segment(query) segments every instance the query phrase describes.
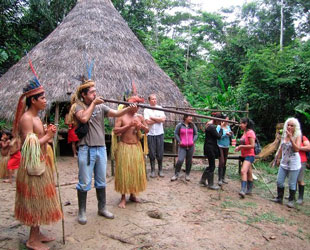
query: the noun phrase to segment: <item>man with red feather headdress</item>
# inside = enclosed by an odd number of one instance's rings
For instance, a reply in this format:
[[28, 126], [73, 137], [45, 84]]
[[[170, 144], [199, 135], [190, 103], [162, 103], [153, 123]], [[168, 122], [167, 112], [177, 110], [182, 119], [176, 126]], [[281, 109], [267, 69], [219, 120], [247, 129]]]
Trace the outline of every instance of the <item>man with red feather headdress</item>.
[[17, 172], [16, 183], [15, 216], [19, 221], [25, 225], [30, 226], [30, 235], [26, 245], [29, 249], [50, 249], [43, 243], [55, 240], [40, 233], [40, 226], [56, 222], [61, 219], [63, 215], [59, 201], [56, 192], [53, 171], [53, 163], [51, 157], [47, 152], [47, 142], [52, 139], [56, 131], [56, 127], [50, 124], [45, 130], [42, 123], [38, 115], [39, 111], [44, 110], [46, 106], [46, 99], [44, 90], [38, 80], [34, 70], [30, 60], [29, 62], [35, 76], [24, 89], [18, 103], [13, 126], [13, 137], [20, 138], [23, 146], [21, 151], [22, 157], [21, 164]]
[[[140, 142], [141, 136], [141, 129], [145, 134], [149, 131], [147, 125], [142, 115], [138, 114], [137, 115], [138, 107], [121, 117], [116, 119], [114, 131], [115, 135], [120, 136], [120, 140], [117, 145], [117, 149], [115, 155], [116, 162], [115, 181], [115, 190], [121, 193], [121, 200], [119, 204], [119, 208], [125, 208], [126, 204], [126, 194], [130, 194], [129, 200], [133, 202], [140, 202], [136, 196], [138, 193], [144, 191], [146, 187], [146, 178], [144, 157], [142, 147]], [[143, 103], [144, 99], [139, 97], [136, 92], [136, 88], [133, 82], [133, 91], [131, 95], [126, 97], [126, 100], [131, 103]], [[146, 138], [143, 139], [146, 143]], [[146, 147], [143, 148], [146, 152]]]

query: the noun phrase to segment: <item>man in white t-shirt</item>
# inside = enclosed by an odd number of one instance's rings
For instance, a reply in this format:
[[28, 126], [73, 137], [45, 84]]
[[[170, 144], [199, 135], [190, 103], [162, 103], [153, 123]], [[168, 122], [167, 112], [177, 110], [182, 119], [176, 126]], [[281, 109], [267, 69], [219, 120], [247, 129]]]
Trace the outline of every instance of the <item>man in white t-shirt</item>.
[[[164, 148], [164, 133], [163, 124], [166, 119], [166, 117], [163, 111], [156, 110], [150, 109], [144, 109], [144, 117], [146, 122], [149, 126], [149, 132], [147, 137], [148, 139], [149, 155], [151, 167], [151, 173], [150, 178], [156, 178], [155, 171], [155, 159], [157, 159], [158, 165], [158, 175], [161, 177], [165, 177], [162, 171], [162, 167]], [[151, 94], [148, 98], [150, 106], [155, 107], [162, 107], [157, 104], [157, 100], [155, 94]]]

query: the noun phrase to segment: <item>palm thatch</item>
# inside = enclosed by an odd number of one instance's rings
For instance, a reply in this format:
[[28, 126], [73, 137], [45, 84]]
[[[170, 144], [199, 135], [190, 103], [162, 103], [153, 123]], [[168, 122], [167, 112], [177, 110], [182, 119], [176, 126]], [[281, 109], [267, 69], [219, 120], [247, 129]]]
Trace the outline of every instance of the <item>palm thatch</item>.
[[[156, 93], [159, 104], [177, 106], [188, 106], [187, 102], [176, 85], [159, 67], [130, 29], [109, 0], [80, 0], [64, 20], [47, 38], [32, 49], [28, 54], [32, 61], [41, 83], [45, 88], [49, 109], [53, 102], [63, 102], [70, 101], [70, 95], [66, 92], [73, 92], [80, 83], [77, 77], [82, 74], [86, 74], [85, 56], [89, 61], [94, 58], [95, 64], [92, 77], [97, 83], [97, 93], [106, 98], [120, 100], [125, 90], [131, 88], [132, 79], [134, 81], [139, 94], [145, 98], [152, 93]], [[25, 56], [15, 65], [8, 70], [0, 79], [0, 118], [8, 120], [13, 119], [18, 99], [25, 85], [33, 76], [28, 64], [28, 57]]]

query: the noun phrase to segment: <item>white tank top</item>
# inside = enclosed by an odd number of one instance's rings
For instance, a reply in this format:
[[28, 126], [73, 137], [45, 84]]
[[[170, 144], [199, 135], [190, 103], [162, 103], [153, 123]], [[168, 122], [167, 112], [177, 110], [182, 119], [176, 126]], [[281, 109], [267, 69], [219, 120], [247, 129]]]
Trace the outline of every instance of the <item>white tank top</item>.
[[300, 156], [298, 152], [294, 152], [292, 145], [293, 144], [289, 141], [290, 142], [282, 142], [281, 146], [282, 148], [282, 158], [280, 164], [281, 167], [287, 170], [299, 170], [301, 167], [301, 161]]

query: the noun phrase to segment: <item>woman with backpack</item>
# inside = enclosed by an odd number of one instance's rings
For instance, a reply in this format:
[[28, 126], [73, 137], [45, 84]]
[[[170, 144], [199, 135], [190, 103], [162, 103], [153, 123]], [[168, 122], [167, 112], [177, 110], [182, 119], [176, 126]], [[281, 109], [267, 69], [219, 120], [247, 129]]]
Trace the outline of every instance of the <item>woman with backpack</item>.
[[[230, 143], [230, 139], [233, 134], [227, 122], [224, 122], [223, 130], [223, 134], [221, 138], [217, 140], [217, 142], [219, 149], [220, 154], [219, 156], [218, 175], [218, 185], [220, 186], [223, 184], [228, 184], [228, 183], [225, 179], [226, 168], [226, 164], [229, 150]], [[218, 133], [219, 132], [221, 128], [221, 126], [218, 124], [216, 129]], [[222, 118], [228, 120], [228, 116], [226, 115], [222, 115]]]
[[245, 117], [240, 120], [240, 129], [244, 131], [244, 132], [240, 140], [240, 146], [236, 147], [235, 151], [241, 151], [241, 156], [243, 160], [241, 171], [241, 190], [238, 194], [242, 197], [240, 198], [245, 198], [245, 194], [250, 195], [252, 194], [253, 183], [252, 170], [252, 163], [254, 162], [255, 158], [255, 150], [254, 152], [255, 142], [256, 136], [254, 130], [253, 132], [254, 122], [248, 118]]
[[[289, 200], [287, 204], [288, 207], [293, 208], [294, 204], [296, 189], [298, 175], [301, 167], [301, 159], [299, 153], [300, 148], [301, 144], [301, 131], [299, 121], [295, 118], [288, 118], [285, 122], [281, 142], [280, 149], [278, 153], [275, 158], [278, 166], [280, 162], [277, 179], [277, 192], [278, 194], [276, 198], [271, 201], [282, 204], [283, 202], [284, 190], [284, 186], [285, 178], [288, 177], [289, 191]], [[281, 161], [279, 160], [281, 156]]]
[[[217, 140], [221, 138], [223, 134], [223, 129], [225, 122], [217, 120], [218, 119], [214, 119], [206, 123], [205, 130], [204, 153], [205, 156], [208, 160], [209, 166], [205, 168], [205, 169], [201, 177], [201, 179], [199, 183], [207, 187], [212, 190], [218, 190], [219, 186], [215, 185], [214, 182], [215, 158], [216, 159], [220, 156], [219, 148], [217, 144]], [[221, 113], [217, 112], [212, 114], [212, 116], [223, 119], [223, 117]], [[217, 132], [217, 125], [220, 125], [221, 128]]]
[[190, 177], [189, 177], [191, 169], [192, 163], [192, 159], [194, 152], [195, 148], [194, 144], [198, 137], [197, 128], [193, 122], [192, 121], [192, 116], [188, 115], [184, 115], [183, 120], [184, 121], [180, 123], [176, 126], [174, 134], [177, 141], [179, 145], [178, 150], [178, 160], [175, 167], [175, 174], [171, 179], [171, 181], [174, 181], [178, 179], [180, 175], [181, 168], [185, 158], [186, 158], [186, 174], [185, 179], [186, 181], [190, 181]]

